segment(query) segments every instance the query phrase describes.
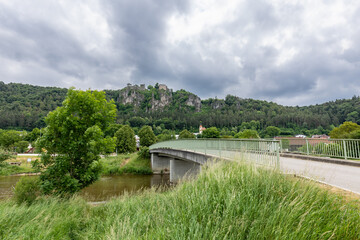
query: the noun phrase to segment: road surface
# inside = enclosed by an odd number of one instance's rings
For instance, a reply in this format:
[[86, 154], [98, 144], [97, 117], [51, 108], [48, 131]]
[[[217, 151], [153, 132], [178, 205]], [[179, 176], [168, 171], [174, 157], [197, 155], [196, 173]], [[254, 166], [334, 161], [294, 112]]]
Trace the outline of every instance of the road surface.
[[299, 159], [291, 158], [280, 157], [280, 169], [285, 173], [295, 174], [311, 178], [331, 185], [337, 187], [354, 192], [360, 195], [360, 167], [356, 167], [344, 165], [328, 163], [312, 161]]

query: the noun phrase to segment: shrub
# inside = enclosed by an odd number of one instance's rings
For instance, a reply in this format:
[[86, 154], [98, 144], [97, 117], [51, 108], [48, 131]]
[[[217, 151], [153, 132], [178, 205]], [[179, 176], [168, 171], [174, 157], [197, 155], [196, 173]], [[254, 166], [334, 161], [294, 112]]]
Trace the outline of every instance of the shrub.
[[9, 159], [14, 158], [14, 155], [10, 154], [12, 153], [7, 152], [0, 148], [0, 163], [4, 161]]
[[138, 153], [138, 155], [139, 157], [148, 159], [150, 158], [150, 154], [149, 149], [148, 147], [142, 147]]
[[17, 183], [14, 190], [14, 198], [17, 204], [20, 204], [25, 203], [29, 205], [31, 205], [36, 199], [40, 194], [40, 189], [39, 178], [37, 177], [22, 177]]

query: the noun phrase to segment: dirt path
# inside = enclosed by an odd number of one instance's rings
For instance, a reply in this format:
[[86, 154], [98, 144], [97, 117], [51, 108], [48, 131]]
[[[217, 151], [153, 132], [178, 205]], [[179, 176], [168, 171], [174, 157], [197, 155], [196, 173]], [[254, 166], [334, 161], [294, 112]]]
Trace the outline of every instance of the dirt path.
[[124, 160], [120, 165], [120, 167], [122, 167], [128, 163], [131, 159], [132, 158], [128, 158]]

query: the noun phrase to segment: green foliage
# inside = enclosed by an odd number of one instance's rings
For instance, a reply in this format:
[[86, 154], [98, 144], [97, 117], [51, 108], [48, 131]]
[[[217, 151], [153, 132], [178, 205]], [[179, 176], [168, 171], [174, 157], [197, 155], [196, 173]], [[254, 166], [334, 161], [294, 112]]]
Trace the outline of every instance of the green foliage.
[[0, 146], [7, 149], [14, 147], [14, 145], [15, 143], [20, 141], [23, 139], [22, 135], [27, 133], [13, 130], [9, 130], [7, 131], [0, 131]]
[[281, 145], [282, 149], [289, 149], [290, 145], [290, 140], [288, 139], [281, 139], [280, 142], [281, 140]]
[[151, 155], [150, 157], [149, 147], [141, 147], [139, 153], [138, 151], [138, 155], [140, 158], [149, 159], [150, 159]]
[[354, 202], [348, 202], [342, 197], [317, 186], [313, 183], [300, 178], [295, 178], [277, 172], [242, 164], [235, 163], [221, 165], [206, 169], [194, 182], [183, 182], [173, 189], [161, 194], [153, 189], [141, 194], [127, 195], [96, 207], [92, 207], [83, 200], [77, 198], [67, 201], [51, 198], [37, 201], [29, 207], [17, 206], [11, 201], [0, 201], [0, 239], [7, 239], [192, 239], [352, 239], [359, 239], [360, 233], [360, 219], [358, 203]]
[[118, 130], [115, 134], [116, 139], [116, 144], [117, 152], [120, 153], [131, 153], [136, 151], [136, 141], [134, 132], [129, 125], [124, 125], [123, 127]]
[[268, 126], [265, 131], [267, 136], [272, 137], [279, 136], [281, 131], [278, 127], [272, 126]]
[[9, 152], [4, 150], [5, 149], [0, 148], [0, 163], [5, 161], [9, 159], [15, 158], [15, 156]]
[[360, 130], [356, 130], [351, 132], [346, 136], [350, 139], [360, 139]]
[[28, 205], [31, 205], [36, 199], [40, 194], [40, 185], [39, 178], [37, 177], [21, 177], [19, 181], [17, 183], [14, 190], [14, 198], [16, 203], [18, 204], [22, 204], [24, 203]]
[[133, 127], [141, 127], [145, 125], [146, 123], [145, 119], [144, 119], [141, 117], [133, 117], [129, 119], [130, 126]]
[[256, 130], [246, 129], [244, 131], [240, 132], [234, 136], [237, 138], [247, 139], [251, 139], [256, 138], [254, 139], [260, 138]]
[[358, 124], [351, 122], [344, 122], [343, 124], [338, 127], [334, 128], [329, 134], [331, 138], [335, 139], [339, 139], [355, 137], [357, 136], [356, 131], [360, 131], [360, 127]]
[[164, 130], [162, 133], [157, 136], [157, 139], [159, 142], [164, 141], [172, 140], [176, 139], [175, 132], [170, 130]]
[[105, 137], [114, 137], [116, 132], [120, 129], [121, 129], [123, 125], [119, 124], [112, 123], [112, 125], [111, 123], [107, 129], [106, 129], [104, 133]]
[[[115, 100], [118, 111], [117, 122], [124, 124], [128, 123], [133, 127], [141, 127], [145, 125], [153, 126], [153, 130], [163, 124], [160, 130], [154, 134], [158, 135], [165, 129], [170, 129], [178, 132], [185, 129], [195, 132], [201, 121], [204, 126], [222, 128], [236, 127], [235, 132], [251, 129], [258, 131], [262, 136], [266, 136], [265, 132], [266, 126], [278, 126], [281, 130], [281, 135], [288, 135], [303, 134], [307, 135], [318, 134], [328, 134], [332, 125], [338, 125], [345, 121], [352, 121], [360, 124], [359, 116], [360, 108], [360, 98], [355, 96], [351, 99], [343, 99], [316, 105], [301, 107], [294, 107], [282, 106], [275, 103], [258, 100], [240, 98], [235, 96], [227, 95], [225, 99], [206, 99], [201, 101], [201, 109], [187, 104], [197, 98], [194, 94], [182, 89], [177, 91], [165, 91], [149, 86], [148, 89], [134, 89], [106, 90], [107, 99]], [[36, 127], [40, 128], [45, 126], [44, 118], [48, 112], [61, 105], [66, 95], [66, 89], [41, 87], [14, 83], [6, 84], [0, 81], [0, 128], [30, 130]], [[162, 97], [170, 96], [169, 104], [161, 108], [155, 107], [153, 100], [158, 100]], [[134, 102], [130, 104], [123, 104], [123, 93], [135, 94]], [[105, 136], [114, 136], [105, 130]], [[221, 136], [234, 134], [220, 133]], [[29, 139], [21, 139], [31, 142]]]
[[42, 189], [45, 194], [52, 194], [65, 195], [74, 193], [87, 186], [98, 179], [101, 170], [101, 166], [98, 161], [100, 158], [100, 153], [113, 152], [115, 145], [115, 138], [108, 137], [104, 138], [104, 130], [108, 128], [110, 124], [114, 122], [116, 114], [116, 109], [114, 103], [106, 100], [104, 92], [92, 91], [79, 91], [71, 88], [62, 106], [49, 113], [45, 120], [47, 126], [39, 140], [39, 146], [46, 151], [42, 155], [41, 163], [37, 165], [44, 170], [40, 176]]
[[179, 139], [188, 139], [195, 138], [195, 135], [187, 130], [186, 129], [182, 131], [181, 131], [179, 135]]
[[202, 137], [205, 138], [218, 138], [220, 137], [220, 133], [218, 129], [215, 127], [212, 127], [208, 128], [202, 132]]
[[133, 174], [152, 174], [149, 157], [145, 158], [143, 156], [149, 155], [149, 148], [145, 147], [137, 154], [124, 154], [113, 157], [113, 156], [101, 159], [101, 164], [103, 165], [102, 172], [103, 175], [112, 175]]
[[40, 129], [38, 128], [34, 128], [31, 132], [27, 134], [27, 136], [25, 140], [28, 141], [33, 144], [40, 136]]
[[151, 127], [149, 126], [143, 126], [139, 131], [138, 135], [140, 138], [140, 146], [144, 146], [148, 147], [155, 143], [156, 143], [156, 136], [155, 136], [153, 131]]
[[20, 153], [24, 153], [27, 149], [28, 151], [29, 142], [27, 141], [18, 141], [20, 142], [16, 142], [14, 145], [14, 146], [16, 150], [16, 152]]

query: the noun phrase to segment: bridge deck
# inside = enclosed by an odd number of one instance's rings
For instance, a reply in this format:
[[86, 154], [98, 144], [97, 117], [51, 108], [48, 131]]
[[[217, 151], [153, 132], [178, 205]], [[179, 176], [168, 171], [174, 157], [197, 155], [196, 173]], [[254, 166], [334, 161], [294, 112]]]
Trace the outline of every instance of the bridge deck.
[[307, 177], [347, 190], [360, 194], [360, 167], [356, 167], [330, 163], [318, 162], [300, 159], [280, 157], [280, 168], [282, 172], [295, 174]]

